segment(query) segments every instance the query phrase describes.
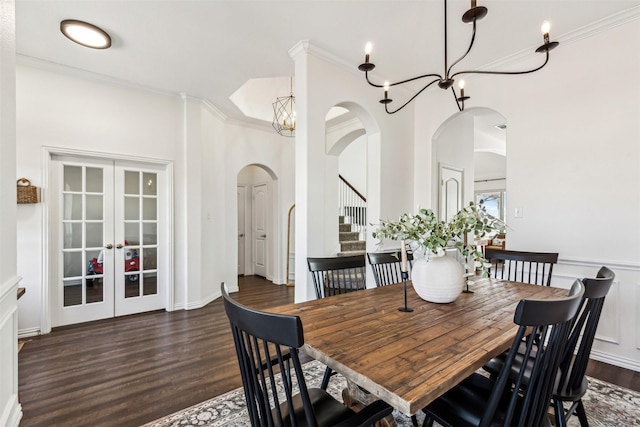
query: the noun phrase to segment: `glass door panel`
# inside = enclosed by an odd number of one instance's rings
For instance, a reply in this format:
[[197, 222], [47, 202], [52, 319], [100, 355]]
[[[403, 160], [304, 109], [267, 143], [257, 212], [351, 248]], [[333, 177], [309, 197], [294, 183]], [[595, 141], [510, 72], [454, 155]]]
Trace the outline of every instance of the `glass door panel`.
[[105, 234], [112, 233], [105, 225], [109, 219], [105, 198], [112, 197], [105, 189], [105, 179], [112, 179], [112, 172], [105, 173], [105, 168], [112, 171], [112, 162], [101, 162], [79, 163], [76, 159], [54, 158], [52, 183], [58, 195], [52, 206], [54, 217], [58, 218], [58, 233], [54, 234], [52, 241], [58, 248], [59, 257], [54, 269], [57, 286], [52, 295], [52, 300], [57, 308], [53, 314], [52, 325], [55, 326], [99, 319], [113, 316], [113, 299], [105, 285], [105, 269], [109, 263], [109, 257], [106, 253]]
[[96, 273], [93, 268], [92, 259], [88, 258], [86, 249], [93, 247], [102, 248], [103, 244], [103, 200], [102, 169], [83, 166], [63, 165], [63, 182], [65, 183], [62, 197], [64, 214], [62, 223], [63, 237], [63, 267], [62, 272], [63, 300], [63, 307], [85, 305], [104, 301], [104, 296], [102, 292], [88, 291], [93, 284]]
[[[158, 172], [146, 170], [135, 170], [125, 167], [116, 169], [116, 188], [118, 188], [118, 177], [121, 177], [122, 196], [121, 200], [122, 212], [122, 221], [116, 225], [116, 236], [121, 229], [124, 245], [120, 259], [123, 266], [116, 284], [116, 312], [120, 314], [128, 314], [134, 305], [147, 307], [151, 309], [164, 307], [164, 301], [162, 297], [158, 279], [158, 262], [159, 240], [158, 235], [159, 221]], [[116, 200], [116, 216], [119, 208]]]

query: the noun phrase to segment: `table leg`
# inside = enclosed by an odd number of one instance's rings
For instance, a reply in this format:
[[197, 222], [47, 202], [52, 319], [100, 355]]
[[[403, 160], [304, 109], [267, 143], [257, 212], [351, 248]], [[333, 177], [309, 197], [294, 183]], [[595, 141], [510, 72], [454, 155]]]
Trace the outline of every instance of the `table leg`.
[[[342, 392], [343, 401], [345, 405], [356, 412], [362, 409], [366, 405], [376, 400], [374, 396], [364, 390], [351, 381], [347, 379], [347, 387]], [[396, 427], [397, 425], [394, 417], [391, 414], [375, 423], [375, 427]]]

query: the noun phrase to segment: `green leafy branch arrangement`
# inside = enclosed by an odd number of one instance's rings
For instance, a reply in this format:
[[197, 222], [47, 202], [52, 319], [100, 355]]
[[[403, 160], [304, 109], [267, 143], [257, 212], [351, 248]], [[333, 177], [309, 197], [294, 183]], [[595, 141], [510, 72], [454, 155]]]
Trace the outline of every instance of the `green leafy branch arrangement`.
[[446, 248], [456, 248], [465, 259], [471, 258], [474, 262], [474, 268], [481, 268], [484, 277], [486, 273], [487, 262], [473, 241], [467, 244], [465, 236], [473, 232], [474, 238], [484, 238], [493, 233], [504, 230], [506, 225], [503, 221], [487, 213], [482, 202], [476, 204], [472, 202], [462, 209], [448, 222], [438, 220], [434, 212], [429, 209], [421, 209], [415, 214], [403, 213], [397, 221], [382, 220], [377, 229], [373, 233], [373, 237], [378, 239], [380, 243], [385, 239], [409, 241], [414, 250], [419, 249], [427, 256], [442, 252]]

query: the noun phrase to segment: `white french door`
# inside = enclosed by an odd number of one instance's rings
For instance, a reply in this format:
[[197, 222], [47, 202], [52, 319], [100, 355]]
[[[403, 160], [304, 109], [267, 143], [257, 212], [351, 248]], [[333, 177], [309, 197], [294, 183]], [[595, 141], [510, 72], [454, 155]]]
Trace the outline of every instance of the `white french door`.
[[52, 255], [51, 260], [50, 289], [52, 313], [52, 327], [165, 308], [167, 285], [167, 252], [165, 248], [163, 214], [166, 201], [161, 190], [166, 186], [164, 168], [120, 161], [100, 160], [53, 156], [51, 184], [54, 188], [50, 222]]

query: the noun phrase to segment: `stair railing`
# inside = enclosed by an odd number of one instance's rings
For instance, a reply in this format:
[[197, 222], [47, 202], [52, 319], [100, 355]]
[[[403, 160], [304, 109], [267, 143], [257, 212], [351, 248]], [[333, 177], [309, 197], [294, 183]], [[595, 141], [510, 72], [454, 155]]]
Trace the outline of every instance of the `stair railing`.
[[343, 177], [339, 174], [338, 185], [339, 189], [338, 193], [339, 201], [339, 213], [345, 217], [345, 223], [349, 223], [352, 224], [352, 231], [358, 231], [360, 240], [366, 240], [366, 198], [359, 192]]

